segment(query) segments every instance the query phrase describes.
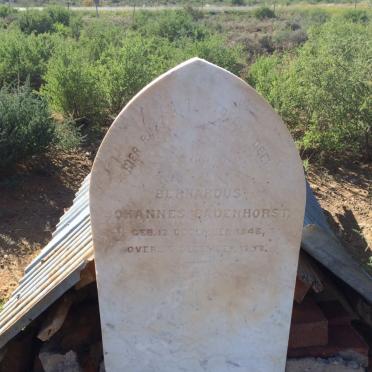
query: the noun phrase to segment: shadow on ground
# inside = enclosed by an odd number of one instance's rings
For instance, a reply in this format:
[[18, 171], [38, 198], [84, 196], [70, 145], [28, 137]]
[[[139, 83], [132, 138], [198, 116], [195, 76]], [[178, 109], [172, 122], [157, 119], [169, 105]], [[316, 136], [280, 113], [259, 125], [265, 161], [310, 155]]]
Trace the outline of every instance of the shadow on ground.
[[23, 275], [24, 268], [39, 251], [51, 238], [51, 234], [65, 210], [71, 206], [75, 194], [85, 176], [90, 172], [91, 162], [85, 153], [74, 152], [62, 154], [52, 154], [34, 159], [27, 164], [23, 164], [11, 172], [0, 174], [0, 298], [7, 298], [18, 283], [18, 281]]

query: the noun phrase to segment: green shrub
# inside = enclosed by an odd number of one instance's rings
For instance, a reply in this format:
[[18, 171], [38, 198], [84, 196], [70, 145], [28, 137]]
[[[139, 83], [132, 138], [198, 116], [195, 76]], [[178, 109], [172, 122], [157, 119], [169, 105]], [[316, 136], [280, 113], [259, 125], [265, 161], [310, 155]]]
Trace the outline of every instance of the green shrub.
[[343, 18], [354, 23], [367, 23], [369, 20], [368, 14], [365, 10], [357, 9], [352, 9], [354, 10], [350, 10], [346, 11], [343, 15]]
[[304, 43], [307, 39], [307, 33], [301, 29], [292, 30], [290, 29], [281, 30], [274, 34], [273, 40], [274, 42], [272, 48], [276, 50], [290, 50], [295, 48]]
[[259, 92], [276, 108], [280, 107], [280, 89], [279, 84], [281, 83], [280, 78], [280, 68], [283, 64], [282, 59], [279, 55], [275, 54], [269, 57], [263, 56], [258, 58], [254, 64], [251, 67], [249, 72], [248, 81]]
[[65, 8], [58, 6], [47, 7], [47, 8], [43, 10], [28, 10], [24, 12], [21, 12], [17, 18], [18, 24], [22, 32], [29, 34], [33, 33], [37, 34], [50, 32], [48, 33], [55, 32], [55, 24], [61, 24], [65, 26], [69, 26], [70, 22], [70, 13]]
[[155, 15], [153, 12], [141, 12], [138, 14], [134, 28], [139, 31], [144, 35], [151, 36], [157, 36], [168, 39], [171, 43], [183, 38], [189, 38], [193, 40], [201, 40], [210, 34], [207, 29], [194, 20], [193, 15], [189, 12], [182, 10], [172, 11], [165, 11]]
[[245, 5], [245, 1], [243, 0], [231, 0], [231, 4], [235, 6], [241, 6]]
[[89, 24], [85, 26], [81, 33], [79, 40], [80, 45], [88, 51], [89, 55], [89, 59], [94, 60], [98, 60], [104, 52], [112, 46], [120, 48], [125, 40], [126, 36], [126, 30], [119, 26], [110, 22], [108, 23], [106, 19], [95, 18], [89, 22]]
[[54, 147], [58, 149], [65, 150], [70, 150], [76, 148], [83, 142], [84, 138], [81, 134], [80, 127], [77, 126], [75, 121], [68, 117], [65, 121], [61, 122], [57, 122], [55, 125], [55, 140]]
[[0, 5], [0, 30], [2, 29], [6, 29], [10, 26], [9, 25], [13, 23], [17, 16], [17, 10], [14, 8], [8, 6], [2, 5]]
[[71, 16], [70, 12], [65, 8], [61, 6], [50, 6], [45, 9], [45, 11], [49, 16], [51, 19], [53, 23], [57, 23], [62, 24], [65, 26], [69, 26], [70, 22]]
[[18, 25], [22, 32], [29, 34], [33, 33], [37, 34], [49, 32], [54, 32], [54, 24], [52, 19], [49, 14], [45, 11], [33, 10], [29, 10], [27, 11], [21, 12], [17, 18]]
[[15, 8], [14, 8], [4, 5], [0, 5], [0, 18], [5, 18], [18, 12], [17, 11]]
[[178, 63], [183, 58], [179, 58], [176, 62], [176, 54], [180, 55], [175, 48], [163, 40], [158, 38], [146, 38], [132, 35], [127, 37], [120, 48], [112, 46], [103, 53], [99, 63], [102, 72], [100, 75], [101, 84], [106, 94], [109, 109], [111, 114], [117, 114], [132, 97], [142, 88], [156, 77]]
[[0, 86], [6, 84], [10, 84], [14, 82], [18, 84], [23, 84], [28, 78], [32, 88], [39, 88], [42, 82], [42, 77], [46, 70], [46, 65], [57, 40], [46, 35], [24, 35], [18, 29], [0, 31]]
[[261, 20], [267, 18], [275, 18], [275, 14], [274, 11], [267, 7], [260, 7], [254, 10], [254, 16], [259, 19]]
[[183, 47], [185, 55], [184, 59], [185, 59], [197, 56], [226, 69], [239, 76], [243, 66], [243, 59], [242, 61], [243, 51], [241, 45], [232, 46], [228, 46], [225, 40], [219, 36], [211, 36], [202, 41], [194, 42], [189, 42]]
[[262, 35], [264, 36], [260, 37], [258, 41], [259, 41], [260, 49], [261, 50], [267, 53], [271, 53], [274, 52], [275, 49], [273, 41], [271, 36], [269, 35]]
[[311, 9], [307, 11], [305, 16], [307, 25], [311, 26], [315, 24], [319, 25], [323, 24], [329, 20], [330, 18], [330, 13], [323, 9]]
[[312, 9], [311, 8], [289, 9], [280, 9], [281, 18], [283, 17], [290, 20], [289, 22], [293, 23], [293, 22], [305, 30], [312, 26], [324, 24], [326, 22], [331, 19], [331, 10], [324, 9], [316, 7]]
[[26, 86], [14, 91], [4, 87], [0, 91], [0, 168], [5, 168], [13, 165], [17, 162], [35, 154], [42, 153], [55, 140], [55, 127], [46, 100], [32, 92], [30, 88]]
[[204, 12], [201, 10], [190, 5], [186, 5], [184, 8], [184, 11], [191, 16], [194, 21], [197, 21], [204, 18]]
[[45, 75], [45, 84], [42, 88], [42, 93], [48, 100], [53, 110], [62, 114], [66, 117], [71, 117], [81, 123], [86, 124], [90, 124], [99, 122], [103, 119], [106, 103], [104, 100], [104, 94], [99, 84], [100, 70], [95, 62], [90, 60], [87, 50], [81, 47], [78, 43], [68, 40], [57, 47], [53, 56], [49, 61], [47, 71]]
[[371, 158], [370, 147], [370, 134], [372, 117], [370, 76], [372, 76], [372, 66], [369, 62], [372, 58], [372, 47], [370, 40], [371, 26], [349, 22], [340, 23], [338, 18], [319, 27], [310, 29], [309, 34], [309, 39], [294, 57], [288, 56], [281, 58], [276, 56], [261, 58], [251, 69], [250, 81], [274, 106], [281, 114], [292, 130], [299, 144], [303, 149], [316, 151], [321, 150], [327, 153], [341, 153], [347, 150], [355, 154], [363, 153]]
[[70, 36], [76, 39], [80, 39], [79, 38], [83, 29], [83, 22], [81, 17], [77, 15], [73, 16], [75, 17], [71, 17], [69, 24]]

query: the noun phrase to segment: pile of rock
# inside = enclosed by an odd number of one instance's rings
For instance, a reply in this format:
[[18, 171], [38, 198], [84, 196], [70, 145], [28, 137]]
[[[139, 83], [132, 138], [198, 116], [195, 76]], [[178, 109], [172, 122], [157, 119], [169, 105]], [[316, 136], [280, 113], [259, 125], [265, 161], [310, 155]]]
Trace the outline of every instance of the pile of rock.
[[96, 282], [87, 283], [86, 276], [87, 272], [91, 275], [94, 271], [94, 264], [92, 261], [82, 274], [82, 280], [72, 289], [67, 292], [55, 303], [28, 326], [24, 331], [19, 334], [7, 344], [0, 359], [0, 372], [57, 372], [61, 371], [78, 372], [94, 372], [103, 371], [103, 360], [102, 341]]

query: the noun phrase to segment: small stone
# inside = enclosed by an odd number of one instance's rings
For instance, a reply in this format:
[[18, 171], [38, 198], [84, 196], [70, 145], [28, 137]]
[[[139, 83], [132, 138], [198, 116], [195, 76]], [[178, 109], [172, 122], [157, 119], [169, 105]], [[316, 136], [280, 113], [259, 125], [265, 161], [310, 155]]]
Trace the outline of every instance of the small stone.
[[43, 368], [45, 372], [62, 372], [66, 371], [73, 372], [82, 372], [82, 371], [78, 363], [77, 355], [74, 351], [70, 351], [65, 354], [60, 354], [47, 352], [43, 352], [39, 354], [39, 358], [41, 362]]
[[331, 364], [338, 365], [343, 364], [343, 359], [340, 357], [335, 357], [331, 359], [333, 360], [332, 361]]
[[354, 369], [358, 369], [360, 366], [358, 365], [360, 364], [355, 361], [349, 361], [347, 365], [349, 367]]

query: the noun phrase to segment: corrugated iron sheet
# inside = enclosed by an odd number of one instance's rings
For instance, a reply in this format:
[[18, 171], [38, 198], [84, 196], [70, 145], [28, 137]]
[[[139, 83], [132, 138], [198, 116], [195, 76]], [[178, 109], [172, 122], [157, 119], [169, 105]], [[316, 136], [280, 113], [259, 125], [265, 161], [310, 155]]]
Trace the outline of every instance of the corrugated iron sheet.
[[[75, 197], [72, 207], [63, 215], [58, 224], [50, 242], [42, 250], [26, 269], [24, 275], [18, 287], [0, 313], [0, 348], [2, 347], [63, 294], [80, 280], [80, 271], [85, 267], [86, 263], [94, 257], [91, 229], [89, 203], [89, 187], [90, 175], [88, 175]], [[308, 184], [307, 187], [307, 198], [304, 225], [315, 224], [326, 230], [330, 230], [328, 226], [322, 211]]]
[[306, 183], [306, 207], [304, 219], [304, 226], [311, 225], [316, 225], [320, 227], [324, 230], [333, 235], [333, 233], [327, 221], [322, 209], [313, 193], [312, 189], [308, 183]]
[[20, 282], [18, 287], [12, 295], [0, 313], [0, 348], [1, 348], [64, 293], [79, 281], [81, 271], [89, 260], [93, 259], [93, 250], [90, 219], [88, 192], [90, 175], [88, 176], [77, 193], [72, 206], [61, 218], [51, 240], [25, 270], [24, 276]]
[[312, 224], [304, 227], [302, 234], [302, 248], [314, 258], [321, 263], [337, 276], [365, 298], [368, 302], [372, 304], [372, 277], [359, 262], [355, 260], [344, 246], [340, 242], [337, 238], [327, 232], [318, 226]]
[[306, 208], [304, 220], [304, 226], [301, 247], [308, 253], [351, 287], [368, 301], [372, 304], [372, 277], [358, 261], [353, 258], [353, 257], [334, 234], [326, 220], [325, 216], [308, 183], [307, 185], [306, 202]]

